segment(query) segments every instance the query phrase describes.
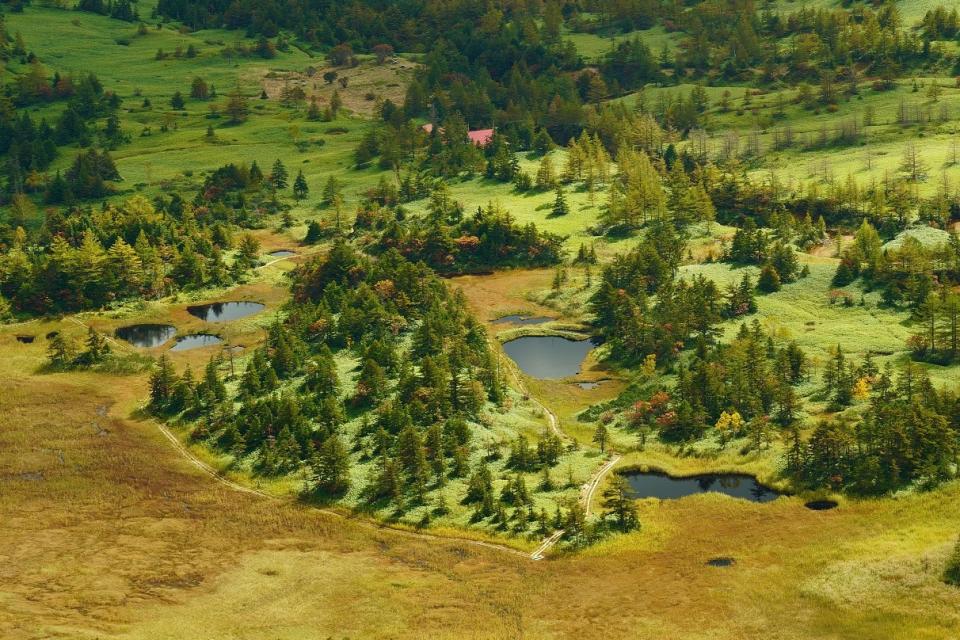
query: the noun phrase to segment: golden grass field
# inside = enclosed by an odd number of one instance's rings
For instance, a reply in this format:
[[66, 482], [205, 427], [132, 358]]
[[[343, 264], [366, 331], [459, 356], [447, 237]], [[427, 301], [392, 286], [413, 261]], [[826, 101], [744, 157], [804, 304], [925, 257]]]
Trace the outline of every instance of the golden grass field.
[[[272, 500], [226, 487], [190, 464], [138, 410], [146, 393], [145, 377], [87, 373], [41, 374], [48, 330], [83, 331], [70, 321], [30, 325], [39, 338], [29, 346], [15, 341], [24, 325], [0, 329], [0, 558], [0, 638], [15, 640], [38, 638], [246, 639], [367, 638], [679, 638], [683, 639], [952, 638], [960, 637], [960, 591], [938, 580], [960, 521], [960, 483], [955, 482], [930, 493], [866, 502], [846, 501], [830, 512], [807, 511], [797, 497], [759, 505], [711, 494], [670, 502], [640, 501], [641, 531], [610, 539], [579, 554], [558, 555], [538, 563], [508, 552], [445, 539], [422, 539], [330, 516], [285, 500]], [[509, 311], [541, 311], [523, 296], [549, 282], [550, 273], [533, 271], [479, 281], [456, 280], [487, 320]], [[580, 440], [572, 414], [616, 387], [586, 393], [528, 385]], [[273, 305], [276, 293], [269, 274], [243, 291]], [[734, 566], [714, 569], [704, 562], [719, 555], [735, 558]], [[240, 340], [256, 340], [257, 327], [238, 330]], [[657, 462], [655, 451], [628, 459]]]

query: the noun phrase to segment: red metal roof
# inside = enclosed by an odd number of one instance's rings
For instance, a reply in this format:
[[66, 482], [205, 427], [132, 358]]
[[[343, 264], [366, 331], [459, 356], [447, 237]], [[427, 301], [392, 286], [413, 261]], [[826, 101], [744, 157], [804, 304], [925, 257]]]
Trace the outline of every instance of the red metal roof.
[[481, 130], [468, 131], [468, 137], [472, 143], [478, 146], [486, 146], [492, 139], [494, 133], [494, 129], [485, 129]]
[[[494, 134], [494, 129], [484, 129], [480, 130], [468, 131], [468, 139], [475, 145], [483, 147], [490, 143]], [[429, 134], [433, 131], [433, 123], [428, 123], [423, 125], [422, 124], [422, 129]], [[439, 133], [443, 134], [443, 129], [441, 128]]]

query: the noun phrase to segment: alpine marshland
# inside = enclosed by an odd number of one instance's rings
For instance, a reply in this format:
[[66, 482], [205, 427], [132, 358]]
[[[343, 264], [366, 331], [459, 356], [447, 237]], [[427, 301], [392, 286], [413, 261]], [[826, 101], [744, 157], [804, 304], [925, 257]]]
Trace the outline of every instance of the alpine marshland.
[[955, 1], [916, 0], [1, 0], [0, 16], [0, 639], [163, 639], [465, 638], [944, 639], [960, 637], [960, 19]]

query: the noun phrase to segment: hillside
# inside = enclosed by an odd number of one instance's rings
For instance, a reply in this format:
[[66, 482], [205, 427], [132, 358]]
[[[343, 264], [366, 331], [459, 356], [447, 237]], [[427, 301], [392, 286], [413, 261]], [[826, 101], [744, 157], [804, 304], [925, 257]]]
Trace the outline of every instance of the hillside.
[[960, 163], [960, 20], [955, 7], [911, 0], [883, 3], [549, 1], [541, 5], [304, 0], [252, 2], [17, 0], [0, 4], [0, 161], [0, 536], [8, 541], [0, 595], [0, 637], [19, 638], [601, 637], [766, 638], [956, 637], [960, 598], [955, 579], [960, 510]]

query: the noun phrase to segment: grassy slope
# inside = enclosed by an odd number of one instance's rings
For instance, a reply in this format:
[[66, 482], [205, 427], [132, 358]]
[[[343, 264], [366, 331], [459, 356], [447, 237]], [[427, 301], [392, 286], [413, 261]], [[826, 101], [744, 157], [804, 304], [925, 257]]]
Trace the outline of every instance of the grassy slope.
[[575, 45], [579, 54], [589, 62], [597, 61], [619, 41], [638, 38], [646, 44], [657, 56], [665, 46], [671, 51], [676, 45], [677, 35], [668, 33], [663, 27], [658, 25], [650, 29], [634, 31], [612, 35], [603, 35], [592, 33], [566, 32], [563, 37]]
[[[272, 59], [223, 57], [219, 50], [238, 41], [238, 33], [212, 30], [196, 34], [181, 34], [169, 25], [158, 31], [152, 26], [146, 36], [136, 36], [136, 26], [87, 13], [30, 7], [21, 14], [10, 14], [7, 19], [8, 30], [23, 33], [28, 49], [37, 52], [50, 71], [96, 72], [107, 90], [115, 90], [124, 101], [120, 115], [122, 128], [132, 141], [112, 154], [124, 181], [118, 186], [127, 193], [137, 190], [152, 196], [170, 184], [187, 191], [202, 182], [202, 174], [227, 162], [258, 162], [265, 173], [276, 158], [281, 158], [293, 176], [302, 168], [315, 197], [294, 208], [295, 218], [321, 217], [330, 213], [313, 209], [326, 178], [333, 173], [344, 183], [348, 201], [373, 182], [378, 171], [348, 171], [353, 150], [368, 125], [366, 121], [342, 114], [337, 122], [308, 122], [305, 105], [297, 110], [282, 108], [275, 99], [259, 100], [260, 90], [268, 84], [267, 73], [303, 72], [310, 65], [322, 67], [322, 63], [295, 48]], [[238, 84], [250, 100], [252, 117], [242, 125], [230, 127], [225, 118], [208, 119], [210, 103], [223, 107], [226, 96]], [[184, 112], [171, 112], [168, 101], [177, 89], [188, 97], [192, 79], [198, 75], [217, 87], [219, 99], [207, 102], [188, 99]], [[154, 60], [158, 48], [171, 54], [178, 45], [185, 50], [191, 43], [201, 51], [197, 58]], [[34, 109], [35, 116], [53, 118], [62, 108], [61, 104]], [[65, 148], [53, 168], [68, 167], [77, 151]], [[384, 74], [368, 61], [349, 74]], [[176, 127], [161, 133], [161, 126], [168, 113], [175, 113]], [[395, 73], [398, 81], [408, 76], [410, 65], [401, 61]], [[395, 97], [396, 89], [384, 87], [376, 93]], [[207, 140], [206, 131], [211, 124], [215, 130], [215, 141]], [[360, 92], [364, 83], [355, 80], [349, 91]], [[298, 150], [294, 139], [308, 143], [305, 151]], [[332, 90], [324, 85], [317, 91], [325, 98]], [[129, 38], [129, 47], [116, 44], [116, 38]], [[12, 62], [10, 71], [19, 72], [23, 66]], [[299, 224], [294, 230], [301, 236], [306, 226]], [[150, 109], [142, 106], [144, 97], [152, 102]], [[141, 135], [148, 127], [151, 135]]]

